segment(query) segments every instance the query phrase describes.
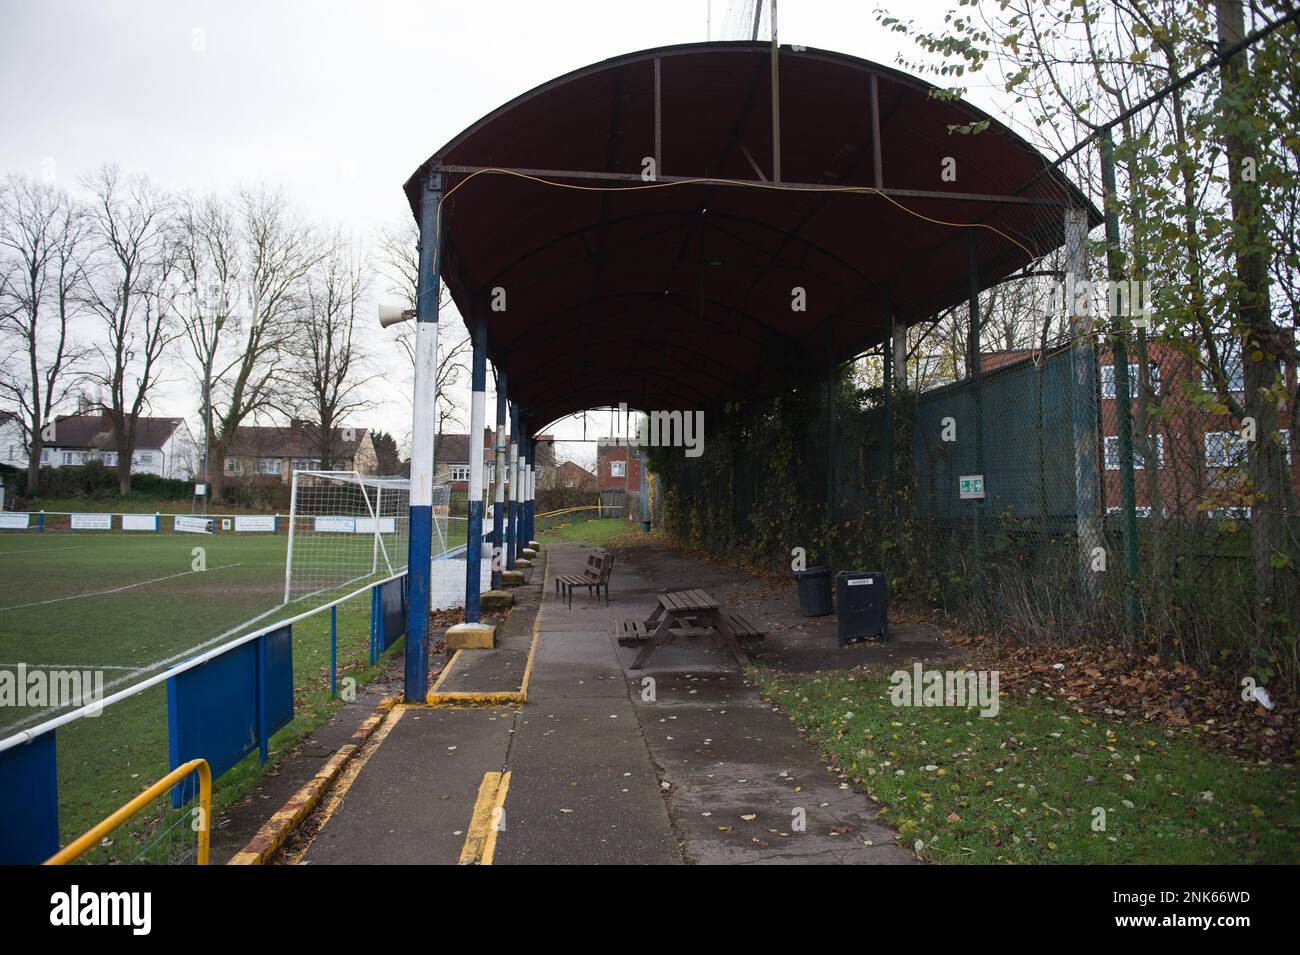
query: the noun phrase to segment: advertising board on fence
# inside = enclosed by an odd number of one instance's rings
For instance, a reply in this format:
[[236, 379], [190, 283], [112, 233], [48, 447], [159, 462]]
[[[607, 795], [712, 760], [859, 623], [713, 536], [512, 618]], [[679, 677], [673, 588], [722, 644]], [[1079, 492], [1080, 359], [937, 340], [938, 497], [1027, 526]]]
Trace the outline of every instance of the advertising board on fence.
[[71, 528], [75, 530], [112, 530], [112, 514], [86, 513], [73, 513], [71, 517]]
[[0, 512], [0, 529], [27, 529], [30, 525], [30, 514], [23, 512]]
[[239, 532], [273, 532], [277, 529], [275, 516], [252, 515], [237, 515], [234, 519], [234, 531]]
[[124, 514], [121, 519], [122, 523], [122, 530], [127, 531], [153, 531], [157, 529], [157, 519], [156, 515], [140, 515]]
[[173, 531], [191, 533], [209, 534], [213, 533], [213, 519], [206, 517], [182, 516], [174, 516]]
[[315, 516], [314, 527], [316, 532], [352, 533], [356, 532], [356, 521], [353, 517], [333, 516]]
[[355, 533], [370, 534], [376, 533], [376, 522], [378, 526], [378, 534], [393, 534], [396, 530], [396, 519], [392, 517], [381, 517], [377, 519], [367, 518], [355, 518]]

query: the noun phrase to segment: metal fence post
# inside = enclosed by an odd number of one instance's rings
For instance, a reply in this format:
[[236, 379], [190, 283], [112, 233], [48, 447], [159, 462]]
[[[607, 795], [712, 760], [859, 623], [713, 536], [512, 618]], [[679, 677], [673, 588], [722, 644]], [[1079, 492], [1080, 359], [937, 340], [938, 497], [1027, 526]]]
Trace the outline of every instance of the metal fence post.
[[[1137, 532], [1132, 433], [1132, 414], [1126, 337], [1128, 330], [1127, 319], [1121, 314], [1112, 314], [1111, 319], [1112, 357], [1116, 395], [1115, 400], [1120, 472], [1121, 502], [1121, 523], [1123, 543], [1124, 603], [1126, 619], [1130, 629], [1135, 629], [1140, 621], [1136, 589], [1137, 565]], [[1114, 283], [1123, 280], [1124, 265], [1118, 216], [1116, 179], [1112, 136], [1108, 127], [1103, 133], [1100, 142], [1100, 160], [1103, 183], [1108, 278]]]
[[[976, 233], [972, 228], [968, 233], [969, 284], [969, 301], [970, 323], [968, 341], [968, 376], [971, 381], [972, 395], [974, 404], [975, 462], [976, 473], [984, 476], [984, 444], [980, 345], [981, 319], [979, 300], [979, 277]], [[977, 588], [981, 597], [986, 596], [986, 586], [984, 560], [984, 534], [983, 521], [985, 509], [985, 498], [974, 499], [973, 541]], [[988, 494], [988, 483], [985, 475], [983, 493]]]

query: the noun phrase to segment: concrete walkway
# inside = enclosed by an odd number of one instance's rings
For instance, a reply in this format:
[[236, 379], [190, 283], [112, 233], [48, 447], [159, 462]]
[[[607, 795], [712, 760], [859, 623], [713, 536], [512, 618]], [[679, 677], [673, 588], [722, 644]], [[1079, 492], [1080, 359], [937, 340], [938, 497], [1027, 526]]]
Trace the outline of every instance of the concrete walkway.
[[[515, 707], [398, 708], [314, 820], [287, 860], [308, 863], [456, 863], [461, 856], [485, 773], [509, 772], [505, 803], [496, 810], [494, 864], [847, 863], [913, 863], [912, 852], [895, 844], [893, 831], [877, 821], [874, 804], [839, 776], [781, 713], [745, 684], [734, 660], [706, 638], [681, 638], [655, 652], [644, 671], [627, 671], [637, 650], [618, 646], [614, 633], [616, 620], [649, 616], [658, 590], [702, 587], [774, 628], [763, 655], [851, 667], [866, 648], [835, 651], [805, 624], [760, 600], [768, 590], [714, 565], [689, 561], [657, 548], [631, 548], [618, 556], [609, 608], [579, 593], [571, 611], [552, 595], [553, 576], [580, 571], [589, 550], [568, 544], [547, 545], [546, 570], [516, 592], [519, 602], [506, 624], [502, 651], [462, 651], [446, 682], [463, 692], [509, 690], [523, 667], [524, 637], [536, 637], [526, 703]], [[920, 658], [942, 650], [928, 630], [899, 628], [894, 643], [876, 653]], [[779, 591], [770, 599], [788, 602], [790, 595]]]

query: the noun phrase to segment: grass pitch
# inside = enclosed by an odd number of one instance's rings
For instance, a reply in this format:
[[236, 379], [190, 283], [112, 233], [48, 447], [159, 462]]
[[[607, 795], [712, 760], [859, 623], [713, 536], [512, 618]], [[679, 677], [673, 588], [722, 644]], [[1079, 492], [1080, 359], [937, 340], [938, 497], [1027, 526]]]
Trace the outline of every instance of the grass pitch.
[[[208, 535], [69, 532], [0, 534], [0, 669], [101, 670], [108, 696], [209, 648], [362, 587], [367, 581], [359, 579], [344, 590], [282, 607], [286, 535]], [[64, 842], [87, 829], [169, 770], [166, 686], [161, 684], [56, 730], [61, 826]], [[329, 697], [329, 612], [293, 625], [296, 719], [271, 741], [272, 759], [340, 706]], [[367, 592], [337, 608], [339, 680], [364, 684], [373, 673], [368, 667], [370, 599]], [[243, 795], [259, 776], [255, 753], [216, 783], [219, 804]], [[63, 710], [47, 708], [0, 706], [0, 738], [37, 724]], [[204, 547], [206, 569], [195, 570], [195, 547]], [[124, 837], [118, 845], [127, 854], [131, 842]], [[388, 653], [401, 653], [401, 640]]]

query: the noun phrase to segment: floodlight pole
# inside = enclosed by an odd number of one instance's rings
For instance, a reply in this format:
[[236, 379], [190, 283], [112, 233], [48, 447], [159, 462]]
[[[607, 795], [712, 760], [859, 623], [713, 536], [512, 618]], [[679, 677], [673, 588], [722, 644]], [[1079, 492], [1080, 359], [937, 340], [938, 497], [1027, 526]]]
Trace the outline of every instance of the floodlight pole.
[[415, 347], [409, 514], [407, 639], [404, 665], [405, 697], [406, 703], [424, 703], [428, 688], [428, 638], [432, 549], [432, 494], [435, 460], [434, 433], [436, 424], [435, 411], [440, 263], [440, 207], [443, 195], [441, 174], [431, 173], [426, 177], [420, 208], [420, 231], [416, 312], [417, 333]]
[[495, 466], [493, 527], [492, 588], [497, 591], [502, 585], [501, 575], [504, 568], [504, 524], [506, 469], [506, 457], [507, 381], [505, 371], [498, 370], [497, 380], [496, 425], [494, 440]]
[[486, 386], [486, 349], [487, 325], [485, 317], [475, 317], [472, 344], [472, 388], [469, 443], [470, 466], [467, 527], [465, 623], [478, 623], [480, 618], [481, 563], [483, 539], [484, 475], [485, 467], [482, 450], [482, 436], [485, 424]]

